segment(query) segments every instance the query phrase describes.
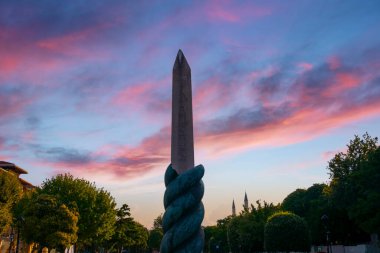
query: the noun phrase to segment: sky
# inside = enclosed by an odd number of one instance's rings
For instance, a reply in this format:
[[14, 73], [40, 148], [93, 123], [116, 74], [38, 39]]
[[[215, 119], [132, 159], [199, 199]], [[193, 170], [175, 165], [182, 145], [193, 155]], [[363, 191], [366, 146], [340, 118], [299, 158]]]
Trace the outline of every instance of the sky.
[[178, 50], [182, 49], [191, 67], [192, 75], [195, 148], [195, 163], [205, 165], [205, 225], [211, 225], [230, 214], [233, 198], [239, 212], [242, 208], [245, 191], [251, 204], [257, 200], [278, 203], [294, 190], [329, 181], [327, 163], [337, 152], [344, 151], [350, 139], [367, 132], [373, 137], [380, 135], [380, 1], [308, 1], [304, 0], [284, 1], [102, 1], [94, 0], [52, 1], [0, 0], [0, 160], [11, 162], [29, 171], [23, 178], [38, 186], [46, 179], [61, 173], [70, 173], [77, 177], [84, 178], [111, 192], [119, 206], [127, 202], [135, 219], [150, 228], [155, 218], [164, 211], [162, 200], [164, 191], [163, 175], [170, 161], [171, 79], [173, 65]]

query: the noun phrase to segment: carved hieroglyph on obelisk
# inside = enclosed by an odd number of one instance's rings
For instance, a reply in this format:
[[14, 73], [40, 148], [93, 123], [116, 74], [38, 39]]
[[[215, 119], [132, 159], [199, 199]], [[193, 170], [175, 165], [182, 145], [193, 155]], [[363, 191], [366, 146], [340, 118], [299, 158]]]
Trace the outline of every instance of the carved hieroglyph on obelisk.
[[164, 234], [161, 244], [160, 253], [198, 253], [202, 252], [204, 243], [204, 235], [201, 225], [204, 215], [204, 207], [201, 201], [204, 193], [204, 186], [202, 180], [204, 173], [204, 167], [201, 165], [194, 167], [194, 148], [192, 106], [191, 71], [183, 52], [179, 49], [173, 68], [172, 114], [171, 155], [171, 163], [165, 173], [165, 183], [166, 189], [164, 197], [164, 202], [165, 212], [163, 216], [163, 225]]
[[172, 117], [171, 152], [171, 162], [172, 166], [177, 172], [179, 174], [189, 169], [194, 167], [194, 150], [193, 127], [192, 100], [191, 70], [186, 59], [181, 50], [179, 50], [173, 67], [172, 94]]

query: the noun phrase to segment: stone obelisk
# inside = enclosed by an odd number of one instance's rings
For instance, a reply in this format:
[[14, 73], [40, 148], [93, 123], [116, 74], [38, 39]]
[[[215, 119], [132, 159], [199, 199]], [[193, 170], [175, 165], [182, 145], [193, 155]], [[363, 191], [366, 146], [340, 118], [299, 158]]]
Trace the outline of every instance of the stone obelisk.
[[171, 163], [165, 173], [165, 183], [166, 189], [164, 197], [164, 202], [165, 212], [163, 216], [163, 226], [164, 234], [161, 244], [160, 253], [198, 253], [202, 252], [204, 243], [204, 234], [201, 225], [204, 215], [204, 207], [201, 201], [204, 193], [204, 186], [202, 180], [204, 173], [204, 167], [201, 165], [194, 167], [194, 148], [192, 106], [191, 71], [190, 67], [182, 51], [179, 49], [173, 68], [172, 113], [171, 157]]
[[193, 125], [192, 102], [191, 69], [182, 51], [179, 50], [173, 67], [172, 86], [172, 119], [171, 142], [171, 162], [172, 166], [177, 172], [179, 174], [189, 169], [194, 167], [194, 152]]

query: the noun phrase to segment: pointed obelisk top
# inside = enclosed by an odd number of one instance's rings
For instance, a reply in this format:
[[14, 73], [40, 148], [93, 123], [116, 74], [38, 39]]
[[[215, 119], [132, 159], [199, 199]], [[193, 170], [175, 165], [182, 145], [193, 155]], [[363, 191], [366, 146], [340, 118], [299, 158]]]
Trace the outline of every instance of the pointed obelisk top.
[[182, 50], [179, 50], [173, 67], [172, 100], [172, 117], [171, 152], [171, 162], [172, 166], [179, 174], [189, 169], [194, 167], [194, 150], [193, 129], [192, 106], [191, 70], [183, 53]]
[[176, 57], [175, 64], [174, 62], [173, 70], [176, 69], [181, 68], [183, 70], [190, 70], [190, 67], [181, 49], [179, 49], [179, 50]]
[[177, 54], [177, 57], [179, 61], [180, 64], [182, 62], [182, 58], [184, 58], [184, 57], [183, 53], [181, 49], [180, 48]]

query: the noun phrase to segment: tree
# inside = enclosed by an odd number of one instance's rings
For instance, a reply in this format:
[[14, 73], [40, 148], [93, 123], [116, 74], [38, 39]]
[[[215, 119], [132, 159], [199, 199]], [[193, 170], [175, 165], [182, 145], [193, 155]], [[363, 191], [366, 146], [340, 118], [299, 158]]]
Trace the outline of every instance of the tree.
[[155, 217], [153, 224], [153, 228], [149, 231], [148, 246], [151, 250], [159, 250], [160, 248], [161, 241], [163, 237], [162, 219], [163, 215], [161, 213], [156, 219]]
[[133, 242], [133, 244], [129, 247], [131, 250], [131, 252], [143, 252], [148, 246], [147, 242], [148, 242], [149, 233], [147, 229], [141, 224], [135, 221], [133, 221], [133, 227], [132, 225], [128, 231], [127, 229], [127, 233], [131, 235]]
[[157, 229], [151, 229], [153, 230], [149, 231], [148, 246], [151, 250], [159, 250], [160, 248], [161, 241], [163, 237], [163, 233], [162, 230], [155, 228]]
[[42, 194], [46, 194], [54, 196], [58, 202], [64, 204], [71, 210], [77, 210], [79, 214], [78, 227], [78, 233], [77, 248], [81, 249], [86, 248], [91, 248], [94, 252], [96, 247], [103, 245], [106, 241], [110, 239], [114, 232], [114, 227], [116, 220], [115, 201], [108, 191], [96, 188], [95, 184], [82, 179], [75, 178], [69, 174], [63, 174], [44, 181], [40, 190], [38, 191]]
[[256, 202], [256, 206], [252, 205], [251, 206], [250, 210], [246, 210], [246, 212], [242, 212], [239, 216], [234, 217], [231, 221], [229, 228], [229, 230], [231, 249], [235, 251], [254, 252], [263, 251], [264, 239], [264, 227], [267, 220], [272, 214], [279, 210], [279, 205], [275, 205], [264, 201], [263, 205], [258, 199]]
[[34, 192], [34, 193], [26, 195], [20, 202], [18, 207], [16, 209], [23, 210], [19, 213], [23, 219], [22, 221], [21, 232], [22, 236], [26, 242], [30, 243], [34, 242], [38, 243], [41, 247], [56, 248], [63, 252], [63, 250], [76, 242], [78, 229], [77, 225], [78, 219], [78, 213], [74, 210], [70, 210], [66, 205], [61, 203], [53, 196]]
[[283, 200], [282, 204], [282, 208], [285, 210], [290, 211], [302, 217], [304, 217], [307, 212], [305, 205], [305, 200], [306, 190], [304, 189], [296, 189], [295, 191], [291, 193]]
[[[367, 231], [377, 231], [372, 226], [368, 226], [364, 224], [367, 220], [366, 215], [372, 213], [372, 208], [379, 208], [370, 203], [378, 195], [379, 189], [371, 184], [377, 181], [373, 181], [378, 173], [376, 169], [376, 155], [371, 155], [376, 153], [378, 138], [372, 138], [367, 132], [361, 138], [355, 134], [354, 140], [350, 140], [345, 153], [341, 152], [337, 154], [329, 161], [328, 168], [330, 172], [331, 181], [330, 185], [331, 191], [331, 199], [332, 203], [339, 213], [339, 217], [348, 217], [350, 223], [357, 223], [352, 225], [353, 230], [352, 241], [356, 243], [368, 241], [369, 236], [364, 233], [363, 228]], [[342, 226], [347, 225], [342, 222]], [[372, 157], [370, 163], [369, 158]], [[375, 203], [379, 202], [375, 199]]]
[[17, 201], [21, 198], [22, 194], [22, 187], [16, 175], [15, 175], [0, 168], [0, 235], [5, 232], [11, 223], [12, 223], [13, 217], [11, 210]]
[[161, 229], [162, 231], [162, 223], [163, 225], [162, 219], [163, 217], [162, 212], [158, 217], [154, 219], [153, 225], [153, 229]]
[[310, 230], [311, 242], [315, 245], [319, 245], [325, 242], [326, 232], [320, 218], [325, 214], [330, 215], [328, 201], [329, 196], [328, 195], [329, 190], [327, 185], [323, 184], [314, 184], [314, 185], [305, 190], [306, 189], [298, 189], [291, 193], [283, 200], [282, 205], [282, 209], [285, 211], [289, 211], [305, 219], [307, 223]]
[[204, 228], [205, 234], [205, 245], [204, 252], [242, 252], [256, 252], [263, 251], [264, 239], [264, 226], [269, 216], [279, 210], [279, 205], [275, 205], [271, 203], [256, 201], [256, 206], [253, 205], [249, 208], [242, 212], [237, 216], [229, 216], [223, 219], [217, 221], [217, 225]]
[[353, 199], [351, 204], [348, 209], [349, 216], [356, 221], [359, 226], [368, 233], [373, 234], [375, 233], [380, 234], [380, 182], [380, 148], [378, 147], [377, 149], [369, 154], [367, 159], [360, 164], [357, 171], [353, 172], [349, 180], [350, 184], [355, 185], [356, 193], [356, 199]]
[[362, 140], [358, 135], [355, 135], [353, 140], [350, 140], [350, 142], [347, 146], [347, 153], [340, 152], [335, 155], [333, 159], [329, 161], [328, 169], [330, 170], [330, 177], [333, 179], [344, 179], [348, 175], [357, 170], [361, 162], [367, 160], [369, 154], [377, 149], [378, 137], [373, 138], [367, 133], [365, 133]]
[[265, 250], [271, 252], [279, 251], [286, 252], [296, 251], [297, 252], [310, 252], [310, 244], [308, 231], [306, 222], [299, 216], [289, 212], [278, 212], [271, 216], [268, 220], [265, 226], [264, 234], [265, 246]]
[[122, 252], [123, 249], [127, 249], [131, 252], [139, 252], [147, 248], [148, 234], [148, 230], [142, 225], [134, 220], [131, 216], [130, 209], [127, 204], [123, 204], [119, 209], [116, 209], [116, 221], [115, 226], [114, 233], [111, 239], [106, 242], [109, 252]]
[[117, 252], [121, 252], [123, 248], [132, 246], [134, 242], [133, 241], [132, 237], [127, 231], [131, 230], [131, 226], [133, 226], [133, 219], [131, 216], [130, 209], [128, 205], [127, 204], [123, 204], [120, 208], [116, 210], [116, 215], [115, 232], [112, 237], [108, 244], [109, 244], [110, 249], [112, 252], [112, 249], [116, 247], [117, 248]]
[[330, 175], [331, 181], [330, 185], [332, 189], [332, 196], [334, 201], [343, 208], [345, 206], [350, 205], [354, 196], [356, 196], [357, 190], [350, 184], [349, 179], [353, 172], [358, 171], [360, 164], [368, 159], [369, 154], [377, 149], [378, 137], [373, 138], [367, 133], [365, 133], [362, 140], [359, 136], [355, 135], [353, 140], [350, 140], [350, 142], [347, 146], [347, 153], [340, 152], [334, 156], [335, 157], [328, 162], [328, 168]]

